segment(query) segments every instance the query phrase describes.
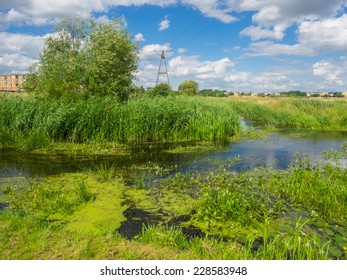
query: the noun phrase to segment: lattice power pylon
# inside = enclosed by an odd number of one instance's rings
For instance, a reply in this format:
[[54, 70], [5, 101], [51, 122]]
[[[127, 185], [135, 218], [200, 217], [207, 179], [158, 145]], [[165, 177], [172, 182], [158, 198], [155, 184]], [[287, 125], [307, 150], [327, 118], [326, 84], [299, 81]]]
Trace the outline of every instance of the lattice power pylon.
[[[157, 76], [156, 83], [156, 87], [158, 84], [160, 75], [165, 75], [167, 80], [167, 84], [170, 85], [169, 77], [167, 68], [166, 57], [165, 52], [170, 52], [173, 50], [163, 50], [159, 51], [155, 51], [155, 52], [160, 53], [160, 62]], [[162, 66], [163, 64], [165, 68], [163, 71]]]

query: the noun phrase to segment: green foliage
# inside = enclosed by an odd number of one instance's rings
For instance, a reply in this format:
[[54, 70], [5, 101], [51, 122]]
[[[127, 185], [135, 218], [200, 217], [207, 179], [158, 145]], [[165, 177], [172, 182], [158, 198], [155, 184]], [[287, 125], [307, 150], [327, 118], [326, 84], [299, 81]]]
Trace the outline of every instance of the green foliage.
[[33, 150], [43, 148], [47, 148], [50, 144], [50, 138], [44, 133], [39, 130], [29, 132], [26, 136], [25, 134], [21, 142], [22, 143], [21, 148], [24, 150]]
[[325, 260], [329, 259], [329, 241], [324, 244], [320, 244], [319, 238], [315, 235], [312, 236], [306, 233], [305, 225], [311, 220], [307, 219], [305, 222], [301, 222], [301, 218], [298, 218], [294, 227], [290, 233], [279, 233], [272, 236], [269, 235], [269, 220], [267, 223], [263, 231], [263, 237], [262, 235], [263, 242], [259, 245], [254, 238], [249, 238], [247, 241], [248, 252], [253, 258], [267, 260]]
[[130, 92], [133, 74], [137, 68], [137, 46], [131, 41], [131, 37], [126, 31], [122, 29], [118, 21], [113, 21], [99, 26], [91, 33], [89, 45], [87, 48], [87, 59], [86, 76], [88, 92], [94, 95], [106, 95], [113, 94], [117, 96], [118, 100], [123, 101], [128, 99]]
[[34, 83], [31, 78], [28, 85], [31, 89], [37, 82], [37, 92], [47, 92], [49, 96], [59, 98], [65, 95], [115, 95], [120, 100], [126, 100], [128, 97], [133, 74], [137, 66], [137, 47], [131, 40], [131, 36], [124, 30], [118, 21], [114, 21], [104, 24], [97, 24], [92, 20], [86, 20], [79, 18], [67, 18], [58, 23], [55, 29], [56, 33], [46, 39], [44, 49], [40, 57], [40, 61], [38, 71], [38, 81]]
[[166, 83], [156, 85], [154, 88], [148, 90], [147, 93], [150, 96], [166, 96], [170, 95], [171, 91], [171, 89], [170, 85]]
[[68, 98], [62, 98], [58, 100], [53, 100], [37, 97], [15, 98], [1, 98], [0, 109], [1, 144], [4, 148], [12, 143], [15, 146], [25, 146], [31, 149], [45, 147], [51, 142], [96, 143], [138, 143], [152, 141], [192, 140], [203, 140], [208, 139], [213, 140], [224, 139], [239, 132], [239, 119], [231, 107], [226, 104], [214, 101], [210, 102], [199, 97], [191, 98], [177, 96], [164, 98], [160, 97], [153, 98], [145, 97], [130, 100], [126, 103], [121, 103], [112, 97], [92, 97], [86, 100], [80, 99], [73, 102]]
[[199, 94], [203, 96], [220, 97], [226, 97], [225, 91], [220, 90], [204, 89], [205, 90], [201, 90]]
[[69, 215], [76, 210], [78, 206], [89, 201], [94, 197], [89, 188], [82, 179], [73, 185], [63, 184], [65, 183], [59, 184], [48, 182], [40, 182], [39, 180], [30, 179], [25, 183], [21, 182], [13, 183], [9, 183], [4, 186], [4, 192], [7, 198], [11, 208], [23, 211], [29, 214], [37, 214], [47, 217], [53, 214]]
[[345, 120], [346, 116], [345, 113], [347, 110], [347, 102], [340, 101], [330, 102], [308, 99], [291, 99], [287, 100], [281, 99], [265, 99], [264, 101], [254, 98], [243, 102], [230, 99], [228, 99], [233, 109], [246, 119], [263, 122], [264, 124], [268, 124], [278, 128], [287, 127], [317, 129], [339, 129], [346, 130], [347, 128]]
[[164, 228], [156, 226], [151, 226], [145, 227], [145, 225], [142, 229], [142, 231], [141, 235], [137, 237], [137, 240], [141, 242], [148, 243], [152, 243], [157, 244], [163, 246], [177, 247], [181, 249], [185, 249], [187, 248], [189, 243], [187, 239], [184, 235], [179, 229], [171, 228]]
[[98, 163], [92, 163], [91, 166], [86, 169], [88, 173], [94, 174], [98, 176], [101, 180], [103, 182], [111, 181], [115, 177], [116, 173], [116, 168], [115, 163], [113, 164], [112, 165], [107, 162], [102, 163], [96, 164]]
[[192, 80], [186, 80], [180, 84], [178, 88], [179, 92], [185, 94], [190, 95], [194, 95], [198, 94], [199, 90], [199, 86], [197, 82]]
[[297, 97], [306, 97], [307, 95], [307, 93], [306, 92], [296, 91], [289, 91], [285, 92], [281, 92], [280, 95], [282, 96]]

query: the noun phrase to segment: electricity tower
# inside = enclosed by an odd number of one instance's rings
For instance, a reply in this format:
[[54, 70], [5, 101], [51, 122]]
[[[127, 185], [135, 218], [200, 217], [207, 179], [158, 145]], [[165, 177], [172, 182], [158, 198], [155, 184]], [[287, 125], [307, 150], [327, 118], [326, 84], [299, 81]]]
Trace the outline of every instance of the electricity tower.
[[[156, 87], [158, 84], [160, 74], [161, 75], [165, 75], [167, 80], [167, 84], [170, 85], [169, 77], [167, 68], [166, 57], [165, 52], [172, 52], [172, 50], [163, 50], [159, 51], [155, 51], [153, 52], [160, 53], [160, 62], [158, 71], [157, 76], [156, 83]], [[162, 66], [163, 64], [165, 68], [163, 71]]]

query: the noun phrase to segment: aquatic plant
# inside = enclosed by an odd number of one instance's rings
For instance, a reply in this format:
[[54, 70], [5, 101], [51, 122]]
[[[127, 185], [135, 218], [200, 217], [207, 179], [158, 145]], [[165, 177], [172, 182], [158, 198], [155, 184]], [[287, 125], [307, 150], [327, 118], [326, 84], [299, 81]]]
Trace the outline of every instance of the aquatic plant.
[[12, 183], [10, 182], [3, 186], [4, 193], [11, 209], [19, 210], [29, 214], [38, 215], [46, 218], [54, 214], [60, 214], [63, 216], [71, 214], [78, 208], [78, 206], [89, 201], [94, 198], [94, 195], [81, 177], [76, 183], [55, 181], [42, 181], [34, 179], [30, 179], [22, 178], [21, 180]]
[[88, 174], [93, 174], [97, 175], [100, 179], [101, 181], [106, 182], [112, 180], [116, 175], [116, 163], [111, 164], [108, 162], [97, 163], [93, 162], [89, 166], [85, 168], [85, 172], [90, 173]]

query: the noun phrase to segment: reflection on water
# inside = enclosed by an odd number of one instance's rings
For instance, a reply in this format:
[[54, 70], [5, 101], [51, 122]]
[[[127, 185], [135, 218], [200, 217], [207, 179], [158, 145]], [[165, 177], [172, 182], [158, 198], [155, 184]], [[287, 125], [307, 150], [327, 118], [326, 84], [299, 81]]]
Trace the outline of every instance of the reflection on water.
[[[201, 152], [177, 153], [170, 153], [164, 152], [173, 147], [173, 144], [151, 145], [137, 147], [133, 147], [130, 156], [116, 156], [99, 158], [100, 161], [108, 161], [115, 164], [119, 168], [128, 168], [134, 165], [148, 165], [149, 161], [152, 165], [157, 165], [163, 167], [176, 166], [174, 172], [178, 171], [183, 172], [206, 169], [215, 162], [223, 162], [235, 157], [239, 157], [239, 160], [235, 167], [237, 171], [248, 170], [257, 167], [271, 167], [277, 169], [285, 169], [293, 163], [293, 159], [296, 155], [305, 156], [313, 162], [319, 162], [324, 160], [322, 154], [323, 151], [332, 150], [339, 150], [347, 139], [347, 132], [331, 132], [313, 131], [308, 132], [302, 131], [285, 130], [269, 135], [263, 139], [227, 143], [219, 148], [208, 151]], [[90, 164], [90, 160], [73, 160], [69, 159], [49, 160], [42, 156], [38, 156], [16, 152], [0, 152], [0, 182], [7, 178], [20, 176], [29, 177], [41, 177], [56, 174], [70, 172], [75, 172]]]

